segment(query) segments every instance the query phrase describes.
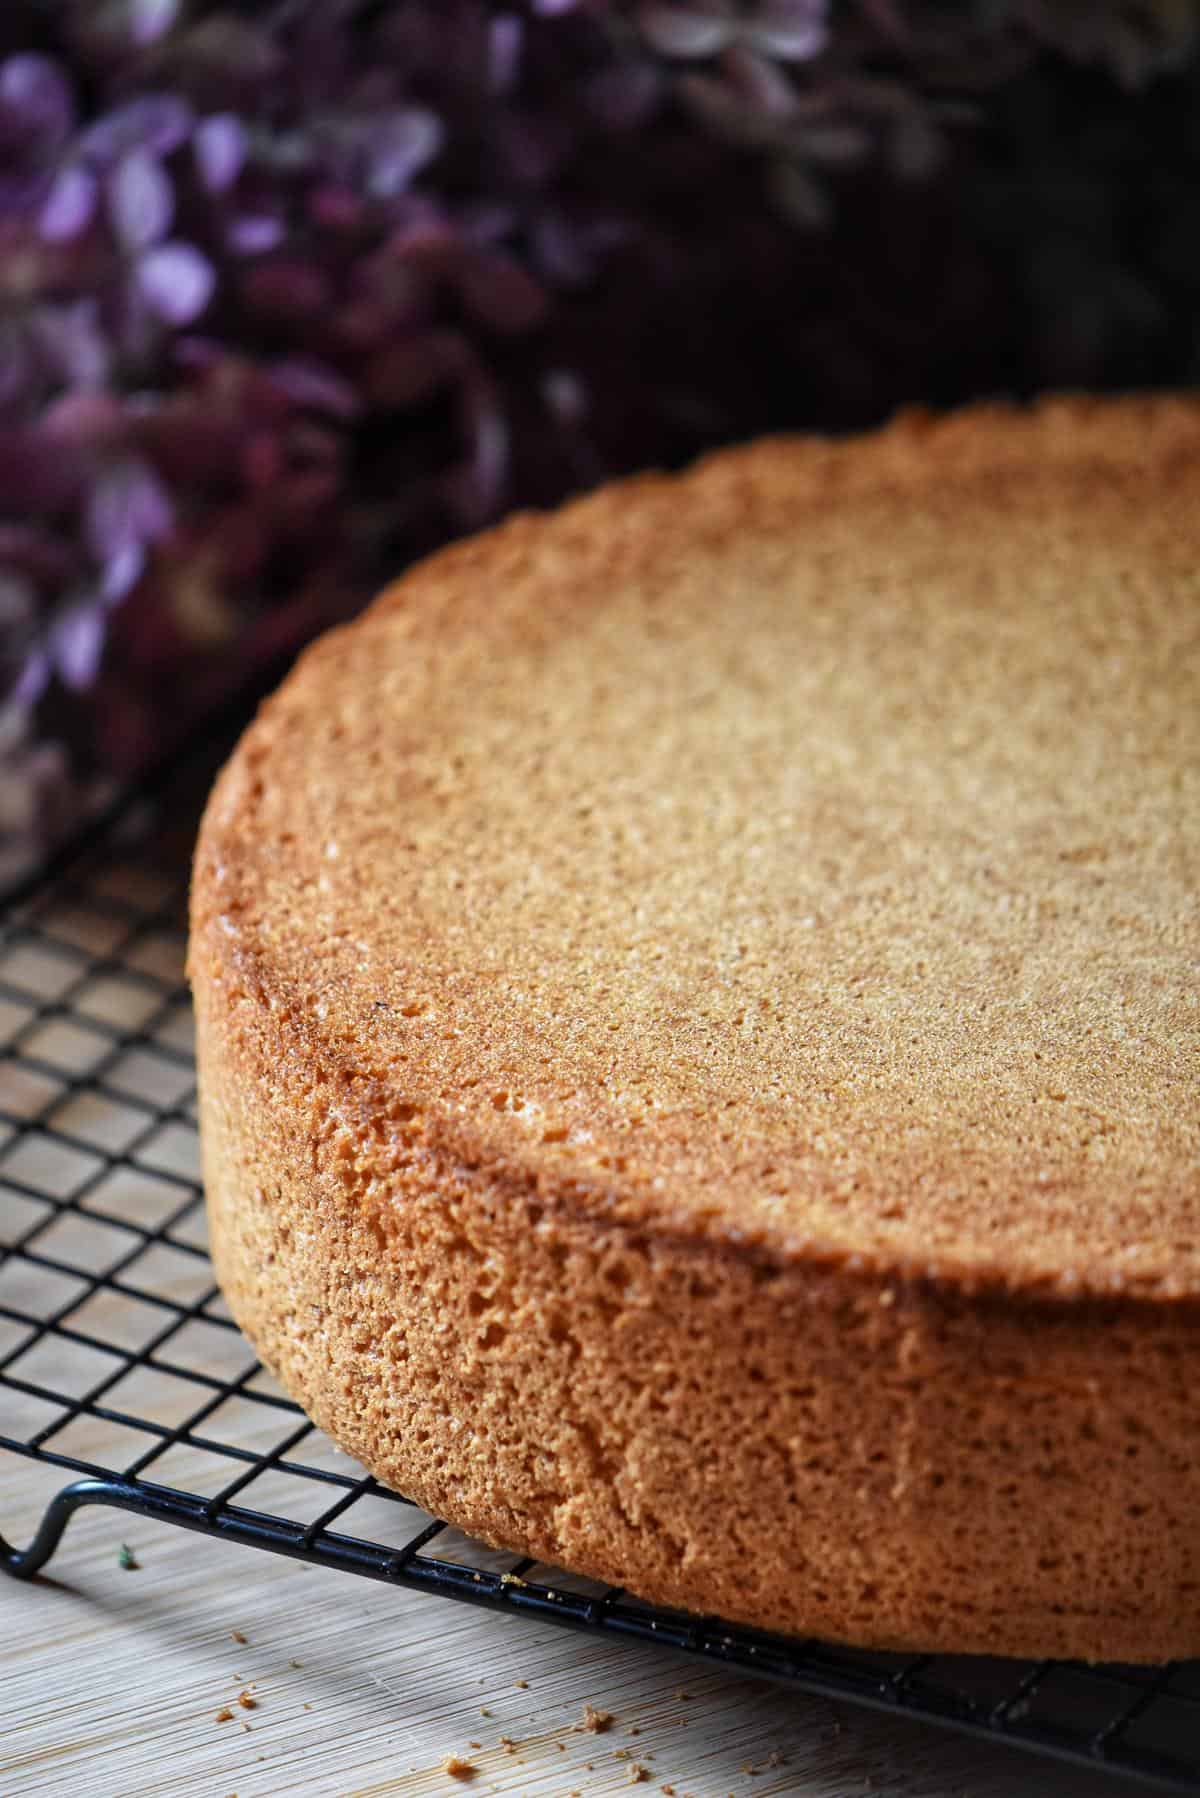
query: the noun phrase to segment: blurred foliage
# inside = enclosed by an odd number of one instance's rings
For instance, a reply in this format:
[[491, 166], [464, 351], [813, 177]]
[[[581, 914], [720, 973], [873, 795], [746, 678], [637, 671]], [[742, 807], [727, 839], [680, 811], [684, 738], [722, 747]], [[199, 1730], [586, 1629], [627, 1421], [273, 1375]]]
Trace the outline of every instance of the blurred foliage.
[[527, 1], [437, 0], [7, 0], [0, 12], [0, 878], [73, 817], [97, 777], [136, 770], [236, 678], [353, 611], [385, 575], [454, 535], [640, 465], [679, 463], [707, 447], [769, 429], [862, 427], [914, 398], [940, 405], [998, 391], [1189, 384], [1200, 366], [1200, 249], [1194, 224], [1200, 145], [1196, 7], [1181, 0], [1086, 4], [1086, 0], [861, 0]]

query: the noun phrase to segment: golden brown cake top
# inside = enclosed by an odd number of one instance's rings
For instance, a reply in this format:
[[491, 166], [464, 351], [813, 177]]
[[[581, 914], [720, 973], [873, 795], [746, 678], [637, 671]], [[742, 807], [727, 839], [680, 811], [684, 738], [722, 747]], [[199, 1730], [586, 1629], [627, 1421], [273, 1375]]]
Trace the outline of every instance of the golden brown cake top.
[[781, 440], [718, 456], [682, 478], [645, 477], [442, 553], [390, 589], [362, 620], [315, 645], [245, 738], [210, 803], [197, 862], [193, 970], [270, 1009], [283, 1051], [307, 1058], [360, 1136], [492, 1169], [497, 1187], [536, 1183], [548, 1203], [639, 1222], [681, 1244], [703, 1232], [748, 1253], [859, 1265], [976, 1288], [1200, 1295], [1200, 407], [1180, 401], [1061, 402], [1028, 413], [986, 408], [938, 422], [910, 415], [876, 437], [838, 445]]

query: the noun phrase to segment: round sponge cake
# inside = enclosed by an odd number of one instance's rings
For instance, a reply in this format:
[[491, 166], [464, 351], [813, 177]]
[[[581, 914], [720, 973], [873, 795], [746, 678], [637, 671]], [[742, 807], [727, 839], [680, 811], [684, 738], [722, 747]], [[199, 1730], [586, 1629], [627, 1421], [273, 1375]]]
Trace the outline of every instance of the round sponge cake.
[[1152, 1660], [1200, 1651], [1200, 407], [1132, 399], [911, 418], [855, 443], [776, 441], [720, 455], [680, 478], [644, 477], [441, 553], [311, 650], [245, 736], [210, 800], [196, 857], [192, 944], [205, 1172], [216, 1270], [235, 1315], [289, 1390], [344, 1448], [430, 1510], [482, 1537], [668, 1603], [776, 1629], [894, 1647]]

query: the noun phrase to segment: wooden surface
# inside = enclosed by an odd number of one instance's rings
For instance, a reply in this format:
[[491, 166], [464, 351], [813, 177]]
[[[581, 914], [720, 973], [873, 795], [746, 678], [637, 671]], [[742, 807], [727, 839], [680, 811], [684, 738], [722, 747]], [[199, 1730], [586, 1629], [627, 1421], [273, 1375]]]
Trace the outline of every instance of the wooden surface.
[[[0, 1578], [0, 1798], [33, 1794], [179, 1798], [468, 1793], [593, 1798], [636, 1789], [684, 1798], [854, 1798], [870, 1792], [913, 1798], [1115, 1798], [1144, 1788], [733, 1676], [645, 1646], [575, 1635], [546, 1623], [489, 1615], [446, 1600], [403, 1592], [102, 1510], [80, 1512], [45, 1578], [27, 1586]], [[152, 1224], [177, 1197], [153, 1169], [194, 1170], [187, 1075], [120, 1045], [107, 1077], [178, 1111], [179, 1122], [129, 1151], [139, 1120], [80, 1083], [96, 1044], [64, 1017], [40, 1019], [35, 1005], [0, 1001], [0, 1036], [22, 1044], [23, 1062], [0, 1060], [0, 1110], [22, 1119], [41, 1119], [124, 1159], [108, 1169], [94, 1193], [110, 1210]], [[177, 993], [181, 939], [169, 925], [138, 929], [126, 941], [95, 895], [50, 919], [56, 938], [162, 981], [161, 995], [111, 979], [70, 984], [71, 960], [25, 946], [0, 952], [0, 984], [66, 995], [67, 1009], [187, 1049], [189, 1017]], [[48, 1186], [65, 1177], [51, 1140], [26, 1137], [17, 1155], [0, 1159], [0, 1245], [38, 1221], [39, 1154]], [[0, 1531], [20, 1545], [31, 1537], [46, 1497], [72, 1476], [0, 1452]], [[83, 1393], [97, 1378], [96, 1354], [52, 1333], [35, 1339], [16, 1365], [46, 1388]], [[69, 1320], [112, 1343], [134, 1348], [162, 1316], [102, 1288], [84, 1294]], [[237, 1333], [196, 1322], [172, 1337], [171, 1354], [223, 1375], [254, 1361]], [[197, 1390], [147, 1373], [124, 1376], [110, 1403], [176, 1422], [173, 1405], [195, 1406]], [[98, 1464], [122, 1466], [133, 1457], [117, 1426], [85, 1415], [61, 1430], [55, 1445]], [[0, 1256], [0, 1300], [45, 1315], [64, 1302], [53, 1276]], [[43, 1238], [61, 1260], [95, 1265], [113, 1250], [86, 1215], [54, 1217]], [[240, 1401], [204, 1426], [260, 1450], [295, 1417]], [[196, 1448], [174, 1447], [156, 1463], [151, 1478], [213, 1491], [230, 1473]], [[207, 1263], [157, 1249], [156, 1286], [188, 1303], [208, 1282]], [[39, 1428], [41, 1401], [0, 1387], [0, 1434]], [[259, 1509], [289, 1509], [288, 1475], [264, 1475], [243, 1501]], [[113, 901], [157, 904], [167, 890], [135, 877], [105, 885]], [[303, 1458], [337, 1465], [339, 1450], [313, 1434]], [[613, 1715], [603, 1734], [578, 1728], [588, 1704]], [[0, 1321], [0, 1355], [14, 1348], [13, 1324]], [[455, 1754], [471, 1769], [460, 1781], [442, 1763]], [[120, 1544], [130, 1544], [139, 1567], [119, 1566]], [[199, 1209], [180, 1229], [203, 1231]]]
[[[1138, 1789], [1121, 1780], [1070, 1773], [1048, 1763], [702, 1668], [680, 1656], [620, 1643], [597, 1643], [552, 1626], [488, 1616], [453, 1602], [401, 1592], [99, 1510], [77, 1516], [51, 1569], [54, 1581], [0, 1587], [0, 1790], [6, 1798], [62, 1794], [273, 1798], [277, 1795], [522, 1794], [543, 1798], [624, 1793], [635, 1765], [650, 1776], [635, 1788], [655, 1795], [672, 1785], [678, 1798], [856, 1797], [872, 1793], [914, 1798], [1129, 1798]], [[2, 1489], [5, 1527], [29, 1529], [37, 1470], [5, 1462]], [[613, 1713], [612, 1729], [597, 1736], [575, 1728], [587, 1703]], [[453, 1752], [474, 1764], [476, 1777], [460, 1783], [441, 1768]], [[141, 1562], [136, 1572], [117, 1565], [123, 1539]], [[243, 1712], [236, 1698], [252, 1681], [256, 1708]]]

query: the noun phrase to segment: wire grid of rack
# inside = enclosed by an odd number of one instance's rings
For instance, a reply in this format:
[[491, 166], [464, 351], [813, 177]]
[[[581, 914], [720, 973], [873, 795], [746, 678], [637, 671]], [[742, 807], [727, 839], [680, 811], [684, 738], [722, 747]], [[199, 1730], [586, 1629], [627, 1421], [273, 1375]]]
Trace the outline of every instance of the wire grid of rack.
[[73, 1476], [48, 1506], [34, 1541], [22, 1551], [0, 1540], [0, 1564], [20, 1578], [34, 1574], [54, 1550], [73, 1509], [103, 1503], [367, 1577], [583, 1629], [653, 1641], [804, 1689], [943, 1724], [1179, 1792], [1200, 1793], [1200, 1663], [1154, 1669], [872, 1653], [768, 1636], [719, 1621], [664, 1611], [568, 1574], [484, 1549], [379, 1485], [306, 1420], [257, 1361], [223, 1306], [207, 1257], [197, 1151], [190, 1005], [182, 974], [187, 857], [196, 810], [222, 741], [177, 767], [168, 796], [132, 795], [81, 851], [12, 905], [0, 935], [0, 1446]]

